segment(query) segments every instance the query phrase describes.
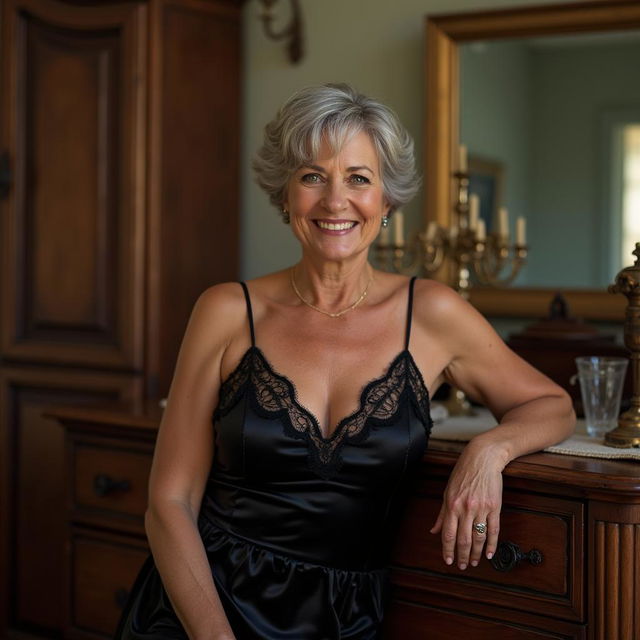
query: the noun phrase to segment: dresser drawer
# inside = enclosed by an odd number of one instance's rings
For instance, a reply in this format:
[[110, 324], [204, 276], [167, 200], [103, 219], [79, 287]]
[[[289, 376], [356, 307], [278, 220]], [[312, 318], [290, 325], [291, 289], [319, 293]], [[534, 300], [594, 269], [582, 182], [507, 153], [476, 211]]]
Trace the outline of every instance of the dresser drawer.
[[72, 610], [70, 618], [72, 626], [71, 635], [76, 636], [78, 629], [107, 637], [112, 637], [129, 593], [136, 577], [143, 563], [148, 556], [148, 551], [144, 542], [113, 536], [109, 538], [94, 537], [89, 535], [77, 534], [72, 536], [71, 567]]
[[506, 610], [488, 610], [484, 611], [456, 610], [436, 608], [393, 600], [386, 612], [382, 637], [386, 640], [450, 640], [454, 638], [465, 638], [469, 640], [586, 640], [586, 625], [556, 621], [551, 622], [547, 619], [519, 613], [517, 619]]
[[73, 497], [76, 508], [107, 511], [121, 515], [143, 517], [147, 504], [147, 486], [152, 457], [150, 452], [134, 450], [99, 444], [77, 443], [73, 450]]
[[478, 566], [462, 571], [455, 566], [447, 567], [442, 558], [440, 535], [430, 535], [429, 530], [435, 522], [441, 503], [441, 493], [413, 496], [399, 536], [402, 543], [397, 545], [393, 557], [393, 580], [407, 598], [418, 602], [425, 601], [421, 595], [430, 593], [550, 615], [578, 622], [584, 620], [583, 601], [583, 569], [581, 561], [583, 550], [583, 506], [581, 502], [505, 491], [501, 519], [500, 544], [512, 543], [512, 550], [519, 549], [524, 555], [534, 550], [540, 553], [540, 564], [533, 564], [526, 559], [516, 562], [508, 570], [498, 571], [484, 556]]

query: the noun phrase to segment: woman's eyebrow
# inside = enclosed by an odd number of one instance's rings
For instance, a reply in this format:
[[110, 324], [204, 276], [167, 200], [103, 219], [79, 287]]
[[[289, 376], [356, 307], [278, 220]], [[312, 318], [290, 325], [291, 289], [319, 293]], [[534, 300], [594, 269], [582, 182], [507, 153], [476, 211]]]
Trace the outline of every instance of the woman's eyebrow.
[[[365, 170], [373, 173], [372, 169], [365, 165], [360, 165], [356, 166], [347, 167], [346, 172], [353, 172]], [[301, 167], [303, 169], [310, 169], [321, 172], [326, 173], [326, 169], [320, 165], [310, 164], [306, 164]]]

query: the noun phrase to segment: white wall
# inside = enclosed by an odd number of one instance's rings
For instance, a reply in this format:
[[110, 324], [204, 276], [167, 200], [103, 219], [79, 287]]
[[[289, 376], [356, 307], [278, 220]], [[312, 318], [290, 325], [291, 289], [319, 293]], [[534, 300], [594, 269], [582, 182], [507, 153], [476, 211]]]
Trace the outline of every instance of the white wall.
[[[341, 81], [351, 83], [363, 92], [381, 100], [394, 109], [414, 138], [420, 168], [423, 133], [424, 93], [424, 23], [426, 15], [493, 8], [530, 5], [532, 0], [406, 0], [300, 0], [304, 19], [306, 54], [301, 64], [293, 65], [287, 61], [284, 44], [266, 39], [259, 17], [262, 8], [257, 0], [252, 0], [244, 6], [244, 135], [242, 147], [242, 217], [241, 276], [249, 278], [290, 265], [298, 259], [298, 250], [288, 228], [283, 224], [263, 193], [254, 185], [250, 167], [252, 155], [260, 144], [263, 128], [286, 98], [299, 88], [312, 84]], [[418, 225], [422, 210], [422, 195], [405, 209], [414, 227]], [[550, 0], [538, 0], [538, 4], [552, 4]], [[279, 4], [286, 8], [289, 3], [282, 0]]]

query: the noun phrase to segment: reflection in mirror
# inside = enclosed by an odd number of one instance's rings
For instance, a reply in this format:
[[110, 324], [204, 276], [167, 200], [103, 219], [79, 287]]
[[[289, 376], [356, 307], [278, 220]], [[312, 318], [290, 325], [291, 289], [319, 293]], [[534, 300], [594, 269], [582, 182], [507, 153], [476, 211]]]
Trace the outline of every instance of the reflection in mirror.
[[[513, 286], [605, 289], [620, 269], [630, 263], [632, 246], [640, 237], [640, 31], [619, 33], [552, 36], [525, 39], [477, 41], [460, 44], [460, 141], [468, 147], [472, 177], [475, 171], [477, 186], [490, 189], [482, 198], [486, 205], [482, 215], [490, 228], [498, 205], [505, 204], [509, 210], [512, 230], [519, 215], [527, 217], [528, 262]], [[496, 175], [495, 188], [503, 192], [495, 192], [485, 178]]]

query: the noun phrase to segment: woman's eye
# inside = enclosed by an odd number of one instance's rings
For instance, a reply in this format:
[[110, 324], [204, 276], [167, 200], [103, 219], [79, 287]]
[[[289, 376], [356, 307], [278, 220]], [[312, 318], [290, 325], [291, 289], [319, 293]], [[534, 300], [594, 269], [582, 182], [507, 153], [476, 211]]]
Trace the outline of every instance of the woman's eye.
[[303, 183], [314, 184], [320, 182], [320, 178], [319, 174], [315, 173], [310, 173], [308, 174], [304, 174], [301, 179]]
[[359, 185], [369, 184], [370, 180], [366, 177], [358, 174], [355, 174], [350, 177], [350, 181], [354, 184]]

